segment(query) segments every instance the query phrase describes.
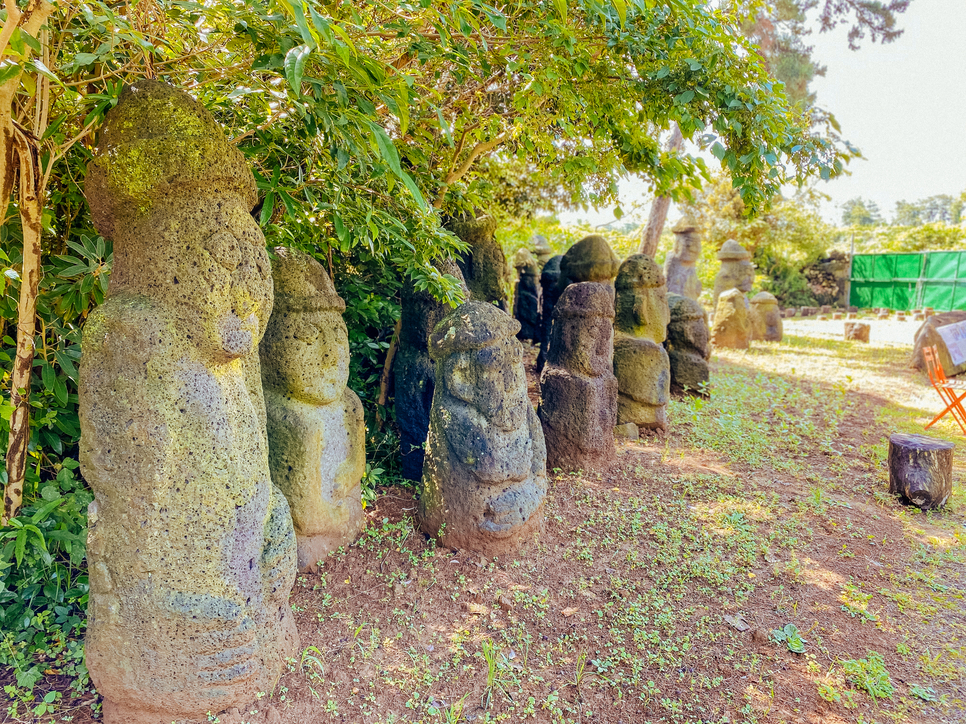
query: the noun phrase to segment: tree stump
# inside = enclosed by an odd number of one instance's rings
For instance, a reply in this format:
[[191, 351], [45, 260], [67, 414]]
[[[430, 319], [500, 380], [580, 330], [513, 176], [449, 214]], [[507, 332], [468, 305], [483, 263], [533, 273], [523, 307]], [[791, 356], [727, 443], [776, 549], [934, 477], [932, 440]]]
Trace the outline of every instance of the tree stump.
[[897, 433], [890, 436], [888, 460], [890, 483], [890, 493], [898, 495], [903, 502], [910, 503], [924, 510], [942, 507], [952, 492], [952, 465], [954, 444], [922, 435]]

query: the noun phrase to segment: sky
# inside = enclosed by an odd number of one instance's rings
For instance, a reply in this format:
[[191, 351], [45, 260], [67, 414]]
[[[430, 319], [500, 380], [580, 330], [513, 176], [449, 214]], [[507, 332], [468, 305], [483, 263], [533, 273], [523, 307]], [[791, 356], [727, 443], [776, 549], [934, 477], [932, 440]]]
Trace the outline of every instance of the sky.
[[[817, 189], [831, 197], [822, 207], [823, 218], [832, 223], [841, 223], [842, 203], [857, 196], [875, 202], [886, 220], [892, 220], [897, 200], [915, 201], [939, 194], [957, 195], [966, 190], [966, 0], [912, 0], [907, 11], [898, 18], [904, 34], [888, 45], [872, 44], [866, 36], [858, 51], [848, 50], [847, 25], [826, 33], [814, 32], [806, 41], [814, 47], [813, 57], [828, 69], [825, 76], [814, 79], [811, 88], [816, 92], [818, 105], [832, 112], [842, 127], [842, 135], [861, 151], [864, 158], [853, 160], [848, 168], [852, 175], [817, 184]], [[621, 206], [626, 214], [622, 221], [645, 221], [649, 207], [646, 186], [636, 179], [621, 184]], [[598, 226], [615, 222], [612, 207], [595, 211], [561, 213], [560, 217], [566, 224], [582, 220]], [[668, 219], [672, 222], [679, 216], [673, 206]]]

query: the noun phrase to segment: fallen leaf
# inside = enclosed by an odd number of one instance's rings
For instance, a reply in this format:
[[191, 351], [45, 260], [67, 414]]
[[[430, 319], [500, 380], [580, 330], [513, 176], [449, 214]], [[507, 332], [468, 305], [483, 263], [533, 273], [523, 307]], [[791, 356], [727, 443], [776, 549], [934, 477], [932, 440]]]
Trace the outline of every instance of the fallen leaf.
[[728, 615], [724, 615], [724, 621], [739, 631], [747, 631], [750, 627], [746, 620], [744, 619], [743, 615], [739, 613], [734, 616]]
[[563, 616], [568, 618], [574, 616], [579, 611], [579, 607], [569, 607], [562, 610]]
[[471, 614], [478, 615], [485, 615], [489, 614], [490, 610], [487, 606], [481, 604], [473, 603], [467, 603], [467, 609]]

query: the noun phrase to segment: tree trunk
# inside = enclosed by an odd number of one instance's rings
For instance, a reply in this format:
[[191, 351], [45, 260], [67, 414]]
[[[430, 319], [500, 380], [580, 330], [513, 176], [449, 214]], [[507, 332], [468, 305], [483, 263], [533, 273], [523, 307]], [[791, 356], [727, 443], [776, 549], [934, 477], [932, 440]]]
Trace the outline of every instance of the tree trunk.
[[[659, 240], [662, 233], [671, 201], [671, 197], [661, 196], [654, 199], [647, 224], [642, 235], [640, 252], [652, 258], [655, 256]], [[673, 152], [679, 150], [683, 144], [683, 137], [678, 125], [674, 122], [671, 136], [668, 142], [667, 152]]]
[[4, 494], [4, 524], [17, 515], [22, 502], [26, 463], [27, 446], [30, 437], [29, 414], [29, 395], [34, 349], [37, 298], [40, 278], [42, 196], [39, 187], [40, 177], [36, 147], [21, 133], [17, 131], [18, 141], [16, 146], [19, 159], [20, 193], [20, 212], [24, 242], [18, 315], [17, 346], [11, 378], [11, 404], [15, 407], [10, 419], [10, 430], [6, 464], [8, 479]]
[[[10, 421], [10, 434], [6, 459], [7, 483], [4, 489], [4, 505], [0, 525], [5, 525], [18, 513], [22, 503], [25, 476], [27, 445], [30, 437], [29, 416], [29, 393], [34, 351], [37, 299], [40, 277], [43, 188], [38, 148], [34, 140], [13, 124], [13, 102], [20, 85], [20, 74], [0, 87], [0, 173], [0, 213], [5, 214], [12, 194], [15, 176], [19, 170], [19, 206], [24, 242], [20, 295], [18, 309], [17, 350], [11, 377], [11, 403], [14, 408]], [[8, 15], [0, 34], [0, 58], [16, 26], [36, 38], [54, 7], [45, 0], [31, 0], [21, 14], [13, 0], [4, 0]], [[39, 113], [34, 123], [46, 126], [46, 113]], [[39, 136], [44, 129], [35, 126], [34, 132]], [[41, 93], [42, 83], [38, 83], [37, 93]]]

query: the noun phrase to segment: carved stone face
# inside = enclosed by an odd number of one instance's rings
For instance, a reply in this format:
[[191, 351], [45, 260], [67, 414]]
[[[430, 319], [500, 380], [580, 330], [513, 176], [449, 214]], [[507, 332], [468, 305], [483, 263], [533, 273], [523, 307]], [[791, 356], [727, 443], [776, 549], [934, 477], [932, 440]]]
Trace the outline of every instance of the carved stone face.
[[492, 424], [503, 430], [513, 430], [525, 424], [525, 407], [522, 403], [528, 404], [525, 370], [520, 363], [521, 353], [520, 343], [510, 337], [480, 349], [459, 351], [444, 360], [445, 390], [451, 395], [473, 406]]
[[270, 385], [280, 392], [306, 403], [324, 405], [341, 398], [347, 383], [349, 371], [349, 350], [347, 329], [341, 315], [333, 310], [310, 312], [291, 312], [283, 314], [277, 323], [281, 326], [278, 332], [266, 336], [262, 358], [263, 372]]
[[255, 350], [260, 337], [261, 325], [260, 312], [271, 305], [271, 283], [267, 274], [268, 260], [263, 247], [254, 246], [245, 239], [240, 239], [226, 231], [213, 235], [205, 244], [205, 251], [215, 264], [204, 265], [200, 277], [210, 286], [209, 304], [201, 307], [203, 327], [218, 356], [235, 360]]
[[699, 258], [701, 250], [701, 244], [700, 237], [695, 233], [684, 232], [686, 233], [675, 233], [675, 239], [674, 256], [682, 262], [689, 264], [695, 263]]

